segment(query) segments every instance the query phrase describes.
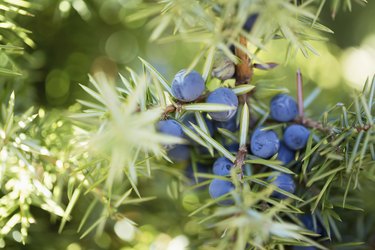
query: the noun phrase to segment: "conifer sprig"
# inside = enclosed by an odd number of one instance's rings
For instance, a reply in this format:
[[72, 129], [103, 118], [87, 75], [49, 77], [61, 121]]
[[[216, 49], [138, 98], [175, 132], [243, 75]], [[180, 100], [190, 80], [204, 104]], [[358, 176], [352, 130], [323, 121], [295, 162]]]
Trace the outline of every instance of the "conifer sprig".
[[1, 110], [0, 133], [0, 153], [1, 171], [0, 186], [2, 191], [2, 195], [0, 199], [0, 239], [2, 240], [9, 234], [15, 231], [20, 232], [22, 243], [26, 242], [30, 225], [36, 222], [30, 210], [33, 207], [37, 207], [59, 217], [63, 216], [64, 212], [63, 206], [53, 193], [53, 190], [56, 183], [52, 177], [61, 170], [61, 161], [53, 162], [47, 160], [53, 155], [47, 148], [43, 146], [39, 138], [35, 138], [35, 133], [38, 129], [36, 125], [38, 117], [33, 108], [31, 108], [21, 115], [14, 114], [15, 96], [13, 92], [10, 97], [7, 105], [3, 104]]
[[35, 43], [30, 36], [31, 31], [28, 30], [20, 26], [17, 22], [17, 16], [33, 16], [31, 9], [35, 6], [32, 3], [24, 1], [14, 1], [0, 0], [0, 53], [1, 57], [0, 64], [0, 74], [9, 77], [20, 76], [21, 74], [20, 70], [17, 65], [13, 60], [13, 56], [23, 54], [23, 48], [25, 45], [30, 47], [34, 47]]
[[[102, 73], [90, 78], [91, 87], [81, 85], [89, 99], [79, 100], [72, 113], [53, 116], [40, 108], [37, 113], [32, 108], [20, 114], [14, 114], [14, 93], [10, 97], [8, 103], [2, 106], [0, 126], [0, 240], [19, 230], [23, 244], [27, 241], [28, 229], [35, 221], [30, 208], [37, 207], [50, 213], [53, 221], [60, 220], [59, 233], [72, 218], [73, 211], [83, 198], [91, 199], [77, 229], [83, 239], [95, 230], [101, 235], [108, 223], [125, 219], [134, 227], [137, 223], [124, 215], [130, 204], [152, 203], [157, 197], [143, 195], [142, 184], [146, 181], [150, 183], [158, 182], [154, 174], [161, 172], [174, 180], [168, 186], [168, 194], [178, 203], [193, 190], [207, 187], [212, 179], [229, 180], [234, 184], [234, 190], [217, 199], [198, 198], [185, 220], [199, 228], [192, 236], [203, 249], [282, 249], [290, 245], [311, 245], [325, 250], [324, 240], [341, 241], [340, 222], [343, 213], [363, 211], [363, 203], [358, 194], [365, 184], [372, 185], [375, 179], [373, 168], [375, 161], [375, 130], [374, 125], [375, 79], [367, 82], [362, 92], [354, 92], [350, 104], [338, 103], [318, 117], [305, 117], [302, 94], [299, 94], [300, 117], [292, 121], [312, 129], [305, 150], [298, 151], [293, 161], [286, 166], [275, 157], [263, 160], [247, 150], [247, 142], [254, 128], [265, 126], [265, 130], [273, 129], [281, 132], [289, 123], [275, 123], [269, 119], [270, 110], [264, 99], [289, 90], [262, 83], [251, 83], [254, 68], [271, 69], [275, 64], [261, 62], [256, 53], [275, 39], [285, 39], [289, 44], [288, 56], [293, 56], [298, 49], [305, 55], [315, 51], [308, 41], [324, 39], [323, 33], [332, 31], [318, 22], [318, 16], [329, 3], [325, 0], [273, 0], [197, 1], [167, 0], [158, 2], [145, 2], [137, 13], [129, 16], [129, 21], [150, 17], [152, 30], [151, 39], [166, 42], [178, 39], [200, 44], [202, 49], [188, 68], [191, 69], [204, 60], [202, 74], [206, 82], [211, 81], [210, 75], [216, 52], [221, 52], [237, 63], [236, 82], [223, 83], [237, 95], [240, 101], [236, 123], [240, 131], [232, 132], [223, 128], [218, 129], [219, 139], [211, 135], [203, 113], [233, 110], [231, 106], [203, 102], [209, 93], [205, 92], [194, 103], [174, 100], [169, 82], [151, 64], [141, 58], [142, 68], [139, 73], [129, 68], [126, 76], [119, 75], [120, 84], [109, 81]], [[8, 58], [0, 72], [8, 76], [20, 75], [8, 56], [11, 53], [22, 53], [22, 45], [34, 46], [28, 31], [18, 26], [6, 13], [29, 16], [32, 5], [23, 1], [0, 0], [0, 32], [2, 36], [0, 51]], [[165, 144], [185, 144], [188, 140], [200, 146], [212, 157], [224, 156], [235, 165], [227, 177], [199, 172], [197, 168], [199, 152], [193, 152], [191, 164], [195, 183], [191, 183], [180, 169], [171, 167]], [[179, 122], [187, 139], [168, 136], [157, 131], [155, 123], [168, 118]], [[298, 181], [296, 194], [292, 194], [270, 183], [276, 176], [273, 171], [293, 175]], [[325, 233], [321, 241], [315, 241], [316, 233], [305, 229], [299, 215], [311, 213], [315, 224], [322, 223]], [[331, 4], [333, 15], [341, 8], [350, 10], [353, 2], [363, 3], [367, 1], [334, 0]], [[243, 31], [243, 25], [250, 14], [260, 14], [252, 32]], [[238, 152], [229, 151], [224, 144], [225, 139], [240, 143]], [[274, 191], [286, 196], [286, 200], [278, 200], [271, 196]], [[198, 123], [184, 123], [184, 118], [192, 114]], [[234, 203], [222, 208], [217, 203], [232, 199]], [[352, 242], [343, 244], [356, 246], [361, 243]], [[249, 44], [256, 47], [254, 51], [247, 48]], [[235, 54], [229, 49], [232, 44], [235, 48]]]

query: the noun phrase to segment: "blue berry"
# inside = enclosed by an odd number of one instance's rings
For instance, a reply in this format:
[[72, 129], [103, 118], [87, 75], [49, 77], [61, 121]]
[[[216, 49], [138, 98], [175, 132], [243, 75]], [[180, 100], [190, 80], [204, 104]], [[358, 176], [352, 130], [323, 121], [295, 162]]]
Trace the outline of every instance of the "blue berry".
[[168, 151], [168, 155], [171, 160], [175, 162], [180, 162], [184, 161], [189, 160], [190, 156], [190, 148], [186, 145], [176, 145]]
[[[213, 179], [209, 186], [209, 193], [211, 197], [211, 198], [215, 199], [228, 193], [234, 189], [234, 186], [232, 182], [224, 180], [218, 179]], [[219, 202], [219, 204], [224, 205], [229, 205], [233, 203], [233, 201], [229, 199], [227, 199]]]
[[[231, 90], [227, 88], [219, 88], [208, 95], [206, 102], [209, 103], [223, 104], [231, 106], [238, 107], [238, 100], [236, 94]], [[212, 118], [213, 119], [217, 121], [228, 121], [236, 114], [237, 108], [232, 110], [220, 112], [211, 112], [209, 113]]]
[[[290, 193], [294, 193], [296, 188], [295, 183], [292, 176], [288, 174], [283, 173], [279, 173], [276, 177], [276, 178], [272, 176], [269, 177], [269, 180], [274, 179], [272, 183], [272, 184], [276, 186], [280, 189]], [[284, 195], [277, 191], [274, 191], [272, 195], [274, 198], [284, 199], [288, 197]]]
[[266, 130], [262, 131], [261, 129], [256, 129], [258, 130], [255, 130], [251, 138], [250, 142], [250, 146], [252, 154], [261, 158], [267, 159], [276, 154], [279, 148], [279, 140], [276, 133], [272, 130]]
[[206, 156], [210, 154], [208, 149], [205, 147], [201, 145], [198, 145], [197, 150], [198, 154], [201, 156]]
[[212, 137], [214, 133], [214, 129], [215, 131], [213, 121], [205, 117], [204, 118], [204, 119], [206, 123], [210, 136]]
[[[188, 114], [188, 115], [184, 117], [183, 123], [190, 129], [195, 132], [196, 132], [192, 125], [191, 126], [190, 122], [198, 126], [198, 124], [196, 118], [194, 114]], [[214, 125], [212, 121], [205, 117], [204, 118], [205, 122], [207, 126], [209, 133], [211, 137], [214, 135]], [[205, 155], [209, 154], [209, 152], [207, 148], [200, 145], [199, 144], [198, 149], [199, 153]], [[197, 145], [197, 143], [190, 138], [187, 139], [194, 145]]]
[[200, 74], [194, 70], [186, 74], [186, 69], [179, 71], [175, 76], [173, 80], [172, 85], [171, 87], [173, 96], [177, 99], [181, 101], [188, 102], [196, 100], [203, 92], [205, 88], [205, 84], [204, 80]]
[[314, 227], [314, 220], [312, 215], [310, 214], [306, 214], [301, 216], [300, 215], [300, 219], [302, 223], [303, 223], [306, 228], [307, 229], [320, 235], [323, 235], [324, 231], [323, 227], [322, 226], [318, 220], [316, 220], [316, 224]]
[[285, 165], [286, 165], [295, 159], [295, 151], [292, 150], [287, 147], [283, 141], [281, 141], [280, 144], [279, 150], [278, 152], [277, 159], [283, 163]]
[[238, 126], [236, 122], [236, 115], [235, 115], [227, 121], [222, 122], [220, 121], [216, 121], [215, 124], [216, 128], [222, 128], [232, 132], [236, 132], [238, 130]]
[[[189, 128], [193, 131], [195, 131], [195, 130], [191, 124], [190, 123], [190, 122], [194, 124], [195, 125], [199, 126], [197, 122], [196, 118], [194, 114], [187, 114], [189, 115], [185, 116], [183, 123]], [[210, 136], [212, 137], [214, 133], [214, 125], [212, 121], [205, 117], [204, 118], [205, 122], [207, 126]]]
[[243, 24], [243, 29], [248, 32], [251, 31], [251, 30], [255, 23], [259, 15], [260, 14], [256, 13], [254, 14], [253, 14], [249, 16], [248, 17], [244, 25]]
[[312, 246], [293, 246], [292, 250], [316, 250], [318, 249]]
[[[157, 126], [157, 130], [162, 133], [165, 134], [177, 137], [183, 138], [184, 136], [183, 130], [178, 122], [174, 120], [163, 120], [158, 122]], [[182, 161], [187, 160], [190, 158], [190, 150], [188, 146], [184, 145], [164, 145], [168, 151], [168, 155], [171, 159], [172, 160], [178, 162]]]
[[184, 137], [184, 133], [182, 129], [180, 124], [177, 121], [169, 119], [170, 120], [163, 120], [158, 122], [157, 125], [157, 130], [162, 133], [173, 136], [182, 138]]
[[283, 94], [279, 94], [281, 95], [277, 95], [271, 100], [270, 109], [270, 114], [273, 119], [280, 122], [286, 122], [291, 121], [297, 116], [298, 112], [297, 104], [296, 102], [291, 96]]
[[213, 173], [216, 175], [225, 176], [230, 175], [230, 171], [233, 165], [233, 163], [228, 159], [224, 157], [220, 157], [214, 162], [213, 169]]
[[285, 143], [290, 149], [295, 150], [299, 150], [305, 147], [307, 143], [310, 133], [310, 131], [303, 126], [298, 124], [294, 124], [287, 127], [284, 132], [284, 141]]
[[[204, 165], [201, 163], [197, 162], [196, 165], [196, 172], [199, 173], [209, 173], [211, 166], [205, 165]], [[194, 170], [192, 164], [189, 164], [185, 171], [186, 171], [186, 175], [187, 177], [195, 182], [194, 174]], [[197, 181], [199, 182], [197, 183], [205, 181], [207, 178], [202, 177], [198, 177]]]
[[229, 152], [236, 153], [239, 151], [239, 146], [240, 148], [239, 144], [234, 142], [234, 143], [229, 144], [225, 145], [225, 147]]

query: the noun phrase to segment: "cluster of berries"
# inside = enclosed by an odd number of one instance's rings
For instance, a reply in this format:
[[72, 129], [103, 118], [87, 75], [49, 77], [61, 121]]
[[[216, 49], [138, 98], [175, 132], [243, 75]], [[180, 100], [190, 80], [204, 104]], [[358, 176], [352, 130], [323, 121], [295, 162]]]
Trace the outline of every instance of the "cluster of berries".
[[[275, 131], [264, 128], [258, 128], [252, 133], [250, 141], [250, 150], [251, 154], [260, 158], [268, 159], [277, 154], [277, 159], [286, 165], [295, 159], [295, 151], [303, 149], [306, 145], [310, 131], [303, 126], [298, 124], [291, 124], [284, 131], [282, 140], [279, 139]], [[208, 113], [212, 120], [210, 120], [206, 115], [205, 120], [210, 136], [213, 136], [217, 128], [222, 128], [235, 133], [238, 127], [236, 121], [236, 109], [238, 105], [238, 99], [235, 93], [231, 89], [221, 87], [210, 93], [206, 99], [206, 103], [223, 104], [235, 107], [235, 109], [222, 112], [212, 112]], [[198, 72], [194, 71], [187, 73], [186, 70], [182, 70], [176, 74], [172, 84], [172, 93], [176, 99], [182, 102], [192, 102], [199, 98], [203, 93], [205, 89], [205, 83], [203, 78]], [[280, 122], [290, 122], [294, 120], [298, 113], [297, 104], [293, 98], [285, 94], [281, 94], [276, 96], [271, 100], [270, 109], [271, 118], [275, 121]], [[168, 119], [159, 122], [157, 126], [159, 131], [163, 133], [182, 138], [186, 138], [180, 123], [172, 119]], [[188, 145], [167, 145], [168, 155], [173, 161], [181, 161], [188, 160], [190, 156], [190, 149]], [[228, 181], [216, 179], [211, 182], [209, 192], [212, 198], [216, 198], [228, 192], [233, 188], [233, 184]], [[281, 173], [276, 176], [272, 183], [277, 187], [290, 193], [295, 192], [295, 185], [292, 176]], [[213, 173], [217, 175], [224, 176], [229, 175], [233, 162], [223, 157], [219, 157], [213, 165]], [[195, 116], [190, 114], [184, 117], [182, 122], [193, 131], [195, 130], [190, 123], [197, 124]], [[236, 143], [227, 145], [228, 150], [232, 152], [239, 148]], [[277, 198], [284, 198], [286, 197], [276, 191], [273, 195]]]
[[[205, 118], [205, 121], [211, 137], [213, 136], [216, 128], [223, 128], [235, 133], [237, 129], [235, 115], [236, 115], [238, 104], [238, 100], [236, 95], [230, 88], [219, 88], [208, 95], [206, 102], [209, 103], [223, 104], [235, 107], [235, 109], [224, 112], [214, 112], [208, 113], [212, 120]], [[205, 89], [205, 82], [202, 76], [196, 71], [187, 72], [187, 70], [183, 69], [176, 74], [173, 80], [171, 88], [172, 95], [181, 102], [192, 102], [198, 99], [203, 93]], [[157, 128], [160, 132], [177, 137], [186, 138], [186, 137], [181, 126], [177, 121], [170, 119], [158, 122]], [[188, 160], [190, 156], [190, 148], [186, 145], [165, 145], [168, 150], [168, 155], [172, 160], [176, 162]], [[248, 17], [243, 26], [244, 30], [249, 32], [254, 25], [258, 17], [258, 14], [253, 14]], [[183, 119], [184, 124], [194, 131], [194, 129], [190, 123], [197, 124], [195, 116], [190, 114]], [[234, 74], [234, 64], [230, 61], [228, 70], [226, 79], [231, 78]], [[236, 144], [232, 144], [229, 151], [233, 151], [233, 148], [238, 150], [238, 146]], [[217, 74], [221, 74], [225, 69], [219, 67]], [[200, 146], [201, 152], [206, 150]], [[234, 54], [234, 46], [231, 46], [231, 51], [232, 49]], [[214, 71], [212, 76], [215, 76]]]
[[[291, 167], [296, 159], [296, 152], [305, 148], [310, 136], [310, 131], [302, 125], [293, 123], [298, 114], [298, 106], [296, 102], [290, 95], [280, 94], [273, 97], [270, 103], [270, 117], [272, 121], [289, 124], [282, 132], [277, 133], [272, 129], [262, 126], [251, 132], [249, 144], [245, 146], [248, 152], [255, 157], [263, 159], [276, 159], [281, 162], [284, 167]], [[234, 107], [231, 111], [202, 113], [205, 122], [206, 132], [212, 137], [221, 142], [224, 147], [230, 152], [235, 153], [239, 151], [240, 146], [237, 142], [218, 135], [220, 131], [226, 131], [233, 134], [239, 131], [237, 115], [238, 99], [236, 95], [230, 88], [220, 87], [207, 95], [205, 103], [222, 104]], [[162, 133], [185, 139], [189, 142], [189, 145], [180, 144], [176, 145], [165, 145], [169, 158], [175, 162], [189, 162], [193, 149], [201, 156], [209, 155], [207, 148], [199, 145], [185, 135], [181, 123], [192, 131], [196, 132], [191, 124], [198, 125], [195, 114], [188, 113], [177, 121], [173, 119], [162, 120], [157, 125], [157, 129]], [[231, 170], [235, 166], [233, 162], [225, 157], [220, 157], [209, 164], [196, 161], [196, 172], [208, 172], [221, 177], [211, 181], [208, 189], [211, 198], [218, 199], [218, 205], [230, 205], [234, 202], [229, 198], [219, 199], [232, 191], [235, 187], [230, 179], [222, 179], [231, 175]], [[193, 102], [202, 99], [205, 88], [205, 82], [202, 76], [195, 71], [182, 70], [175, 75], [172, 83], [171, 90], [172, 96], [181, 103]], [[286, 193], [293, 194], [297, 189], [292, 175], [280, 172], [275, 172], [266, 180], [278, 188], [272, 193], [272, 197], [279, 199], [284, 199], [288, 197]], [[232, 61], [223, 54], [219, 54], [212, 72], [212, 76], [221, 80], [233, 78], [235, 71], [235, 67]], [[299, 219], [307, 229], [320, 235], [324, 234], [323, 226], [310, 214], [304, 214]], [[252, 14], [248, 18], [242, 28], [249, 33], [258, 18], [258, 14]], [[294, 250], [304, 249], [313, 250], [317, 248], [310, 246], [294, 246]], [[187, 171], [187, 177], [192, 177], [193, 168], [190, 164]], [[234, 45], [229, 48], [235, 54]]]
[[[205, 89], [205, 81], [199, 73], [195, 71], [187, 72], [186, 70], [182, 70], [176, 74], [172, 83], [172, 93], [175, 98], [181, 102], [192, 102], [202, 95]], [[205, 117], [205, 121], [211, 137], [214, 135], [215, 126], [214, 121], [220, 123], [230, 121], [235, 117], [238, 101], [236, 94], [231, 89], [222, 87], [217, 89], [210, 93], [206, 99], [206, 103], [219, 104], [223, 104], [234, 107], [234, 109], [221, 112], [210, 112], [208, 113], [212, 120]], [[187, 139], [180, 124], [176, 120], [171, 119], [160, 121], [157, 125], [157, 129], [161, 132], [173, 136]], [[190, 159], [190, 148], [186, 145], [165, 145], [168, 150], [168, 156], [174, 161], [178, 162]], [[193, 131], [195, 130], [190, 123], [197, 124], [196, 117], [190, 113], [183, 118], [182, 123], [184, 124]]]
[[[284, 94], [279, 94], [272, 98], [270, 105], [270, 117], [273, 121], [290, 124], [283, 131], [280, 137], [275, 131], [266, 127], [257, 127], [250, 135], [250, 141], [247, 147], [251, 155], [264, 159], [277, 159], [285, 166], [290, 166], [295, 159], [296, 151], [303, 149], [306, 145], [311, 132], [302, 125], [292, 123], [298, 115], [298, 107], [296, 102], [291, 96]], [[234, 153], [239, 151], [239, 147], [238, 143], [232, 141], [228, 142], [228, 138], [222, 138], [216, 136], [219, 129], [227, 130], [232, 133], [236, 133], [238, 129], [237, 115], [238, 99], [236, 95], [230, 88], [220, 87], [207, 95], [205, 102], [215, 104], [223, 104], [234, 107], [232, 110], [216, 112], [209, 112], [204, 115], [205, 124], [209, 135], [222, 142], [222, 143], [227, 150]], [[192, 114], [186, 114], [181, 118], [179, 122], [173, 119], [160, 120], [156, 128], [162, 133], [189, 140], [189, 145], [182, 144], [165, 146], [168, 152], [168, 157], [175, 162], [189, 161], [192, 149], [196, 150], [203, 155], [208, 153], [207, 149], [197, 144], [186, 136], [182, 127], [181, 123], [194, 132], [196, 132], [194, 128], [191, 124], [197, 125], [196, 117]], [[195, 71], [188, 72], [182, 69], [174, 78], [171, 88], [173, 96], [181, 103], [192, 102], [202, 97], [205, 90], [205, 82], [201, 75]], [[279, 172], [269, 177], [267, 181], [277, 187], [272, 196], [277, 199], [284, 199], [288, 197], [284, 193], [294, 193], [296, 188], [295, 183], [291, 175]], [[209, 194], [213, 199], [217, 199], [227, 194], [236, 187], [229, 179], [218, 178], [211, 181], [209, 187]], [[203, 169], [204, 172], [211, 172], [218, 176], [230, 176], [234, 163], [225, 157], [219, 157], [214, 162], [211, 170]], [[218, 201], [219, 205], [228, 205], [233, 204], [233, 200], [226, 198]], [[202, 170], [202, 166], [198, 166], [198, 170]], [[308, 228], [308, 222], [304, 224]]]
[[[306, 145], [311, 132], [303, 126], [298, 124], [291, 124], [284, 131], [282, 140], [279, 139], [277, 133], [272, 130], [267, 130], [267, 128], [258, 128], [252, 133], [250, 141], [250, 150], [251, 154], [263, 159], [269, 159], [277, 154], [277, 159], [283, 163], [283, 165], [287, 165], [295, 159], [295, 151], [303, 149]], [[284, 94], [281, 94], [274, 97], [271, 102], [271, 118], [278, 122], [290, 122], [294, 120], [298, 113], [297, 108], [297, 104], [292, 97]], [[296, 187], [292, 176], [284, 173], [278, 173], [275, 179], [271, 177], [269, 178], [276, 187], [289, 193], [294, 193]], [[229, 182], [217, 179], [211, 182], [209, 190], [212, 198], [216, 198], [231, 191], [233, 187]], [[228, 175], [233, 164], [228, 159], [221, 157], [215, 161], [213, 169], [214, 174], [224, 176]], [[276, 191], [272, 194], [276, 198], [283, 199], [288, 197]]]

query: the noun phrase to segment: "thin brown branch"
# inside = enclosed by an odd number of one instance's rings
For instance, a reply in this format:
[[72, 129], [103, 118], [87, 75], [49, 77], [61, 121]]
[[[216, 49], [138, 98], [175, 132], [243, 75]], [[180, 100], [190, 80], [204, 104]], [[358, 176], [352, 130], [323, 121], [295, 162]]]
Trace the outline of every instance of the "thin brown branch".
[[313, 120], [313, 119], [305, 117], [300, 117], [302, 116], [295, 118], [294, 122], [305, 126], [306, 127], [315, 129], [325, 133], [333, 133], [333, 128], [328, 126], [324, 126], [321, 122]]
[[[253, 67], [251, 61], [251, 60], [246, 53], [239, 48], [235, 48], [235, 51], [236, 55], [240, 60], [240, 61], [236, 66], [236, 74], [235, 72], [236, 80], [236, 85], [242, 84], [250, 82], [253, 74]], [[247, 40], [244, 36], [240, 36], [239, 41], [242, 46], [246, 48], [247, 46]]]
[[239, 179], [242, 180], [243, 180], [243, 166], [245, 163], [246, 156], [247, 154], [247, 150], [246, 145], [241, 145], [243, 146], [240, 146], [239, 150], [236, 156], [236, 159], [234, 163], [236, 168], [240, 168], [241, 170], [241, 172], [239, 174]]
[[168, 105], [165, 109], [161, 117], [162, 120], [168, 119], [167, 118], [170, 112], [171, 113], [172, 113], [176, 111], [176, 107], [173, 105]]
[[[253, 66], [251, 60], [245, 52], [240, 49], [236, 47], [235, 50], [236, 56], [241, 60], [236, 66], [235, 73], [236, 81], [236, 85], [249, 83], [251, 81], [253, 73]], [[247, 151], [246, 145], [241, 145], [237, 153], [235, 163], [235, 167], [241, 170], [239, 174], [239, 180], [242, 181], [243, 179], [243, 166], [245, 162]], [[243, 36], [240, 35], [239, 40], [240, 44], [247, 49], [247, 39]], [[238, 97], [240, 103], [246, 103], [249, 95], [245, 94]]]
[[303, 118], [304, 116], [304, 112], [303, 95], [303, 80], [302, 75], [300, 69], [298, 69], [296, 74], [297, 92], [297, 96], [298, 110], [299, 116]]

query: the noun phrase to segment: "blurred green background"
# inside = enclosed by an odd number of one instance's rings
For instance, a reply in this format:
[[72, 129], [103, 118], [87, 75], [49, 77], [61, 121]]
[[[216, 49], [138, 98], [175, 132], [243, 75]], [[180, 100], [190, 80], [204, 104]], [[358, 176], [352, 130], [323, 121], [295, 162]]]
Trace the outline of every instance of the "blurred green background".
[[[39, 0], [33, 11], [35, 17], [20, 17], [18, 22], [31, 31], [36, 46], [26, 48], [26, 56], [14, 58], [24, 75], [15, 79], [1, 79], [3, 90], [15, 89], [20, 109], [32, 105], [41, 106], [47, 109], [63, 109], [73, 104], [77, 98], [86, 98], [78, 83], [88, 84], [88, 73], [103, 70], [116, 81], [118, 72], [125, 72], [126, 67], [140, 70], [139, 56], [152, 63], [170, 81], [177, 71], [188, 66], [199, 49], [199, 46], [180, 42], [164, 44], [149, 41], [150, 28], [145, 21], [128, 22], [127, 18], [142, 0]], [[264, 51], [258, 55], [262, 60], [280, 63], [279, 67], [270, 72], [256, 71], [254, 82], [263, 79], [277, 79], [277, 84], [288, 87], [294, 94], [296, 69], [301, 68], [304, 78], [306, 96], [318, 86], [323, 90], [310, 111], [310, 115], [317, 116], [327, 107], [339, 101], [345, 102], [350, 94], [350, 87], [361, 88], [366, 78], [375, 74], [375, 1], [369, 1], [366, 9], [354, 4], [352, 12], [340, 12], [333, 21], [327, 8], [320, 21], [334, 31], [327, 42], [313, 42], [321, 56], [312, 55], [306, 59], [300, 54], [292, 61], [285, 63], [286, 44], [282, 41], [275, 41]], [[136, 229], [125, 222], [109, 229], [113, 234], [105, 234], [94, 240], [90, 238], [80, 240], [76, 233], [78, 220], [70, 223], [62, 235], [57, 234], [57, 225], [51, 225], [49, 215], [40, 211], [33, 211], [37, 218], [38, 224], [31, 227], [29, 245], [22, 247], [18, 245], [7, 245], [6, 249], [65, 249], [70, 250], [93, 249], [146, 249], [152, 241], [156, 249], [176, 249], [173, 244], [185, 245], [187, 239], [178, 235], [180, 231], [199, 230], [198, 225], [186, 225], [186, 229], [178, 228], [186, 223], [178, 222], [181, 207], [176, 207], [170, 199], [161, 200], [148, 209], [159, 216], [164, 212], [163, 217], [142, 218], [142, 213], [129, 216], [139, 221], [156, 225], [167, 218], [176, 227], [167, 227], [161, 224], [157, 230], [150, 226], [142, 226], [142, 234], [137, 234]], [[89, 198], [80, 200], [82, 207], [78, 206], [76, 214], [81, 215], [89, 202]], [[160, 193], [160, 197], [166, 196], [165, 189], [155, 191]], [[9, 93], [3, 91], [0, 97], [5, 98]], [[368, 203], [371, 208], [375, 212], [375, 204]], [[16, 240], [20, 238], [16, 235], [11, 235]]]
[[[39, 2], [39, 7], [35, 11], [35, 17], [22, 17], [20, 23], [33, 32], [32, 37], [35, 41], [36, 47], [27, 49], [28, 60], [20, 64], [20, 68], [25, 69], [22, 88], [27, 90], [30, 101], [48, 107], [65, 107], [71, 104], [83, 94], [77, 83], [87, 83], [87, 73], [99, 70], [103, 70], [114, 78], [127, 67], [139, 69], [140, 65], [139, 56], [149, 61], [170, 80], [180, 68], [187, 67], [198, 50], [199, 46], [180, 42], [166, 43], [150, 42], [148, 38], [151, 30], [145, 21], [128, 22], [127, 17], [133, 12], [133, 8], [142, 2], [141, 0], [93, 0], [87, 1], [77, 0], [48, 1], [44, 0]], [[280, 78], [279, 84], [294, 88], [294, 73], [297, 67], [301, 68], [304, 74], [306, 89], [312, 89], [316, 85], [328, 91], [323, 91], [324, 98], [332, 98], [332, 103], [343, 98], [332, 88], [351, 86], [360, 87], [366, 78], [374, 73], [375, 63], [375, 34], [374, 23], [375, 3], [370, 0], [366, 8], [354, 4], [352, 12], [339, 12], [334, 21], [328, 9], [323, 13], [320, 21], [334, 31], [327, 42], [314, 42], [313, 44], [321, 56], [312, 55], [306, 59], [300, 53], [296, 59], [285, 64], [286, 44], [282, 41], [273, 42], [268, 50], [260, 53], [260, 58], [265, 61], [277, 62], [282, 65], [272, 72], [256, 72], [257, 78]]]

